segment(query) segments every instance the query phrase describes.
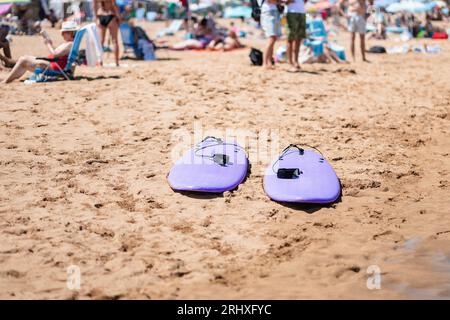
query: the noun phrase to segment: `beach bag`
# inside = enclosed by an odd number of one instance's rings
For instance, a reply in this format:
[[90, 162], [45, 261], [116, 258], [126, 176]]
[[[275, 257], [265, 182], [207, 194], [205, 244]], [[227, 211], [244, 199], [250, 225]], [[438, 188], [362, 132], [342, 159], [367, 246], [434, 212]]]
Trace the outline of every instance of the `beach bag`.
[[368, 52], [373, 53], [386, 53], [386, 49], [384, 47], [380, 46], [372, 46], [368, 51]]
[[284, 11], [285, 7], [285, 6], [281, 4], [277, 4], [277, 8], [280, 15], [282, 15]]
[[265, 0], [261, 0], [261, 4], [258, 3], [258, 0], [251, 0], [251, 8], [252, 10], [251, 15], [253, 19], [257, 22], [260, 22], [261, 12], [261, 7], [263, 4]]
[[252, 65], [258, 66], [262, 66], [263, 64], [263, 52], [257, 49], [253, 48], [252, 47], [249, 55]]
[[434, 32], [432, 36], [432, 39], [448, 39], [448, 35], [446, 33], [440, 32]]

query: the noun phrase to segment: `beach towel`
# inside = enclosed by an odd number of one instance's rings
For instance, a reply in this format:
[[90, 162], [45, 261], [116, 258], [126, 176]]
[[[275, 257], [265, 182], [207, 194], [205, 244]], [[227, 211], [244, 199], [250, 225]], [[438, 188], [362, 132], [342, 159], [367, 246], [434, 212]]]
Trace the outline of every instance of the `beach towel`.
[[427, 53], [436, 54], [441, 52], [441, 48], [442, 47], [438, 46], [427, 45], [425, 48]]
[[387, 49], [387, 53], [390, 54], [404, 54], [408, 53], [410, 49], [410, 45], [406, 44], [402, 46], [395, 46]]
[[96, 23], [92, 23], [84, 27], [86, 30], [86, 56], [87, 66], [94, 67], [101, 64], [102, 61], [103, 51], [97, 30]]

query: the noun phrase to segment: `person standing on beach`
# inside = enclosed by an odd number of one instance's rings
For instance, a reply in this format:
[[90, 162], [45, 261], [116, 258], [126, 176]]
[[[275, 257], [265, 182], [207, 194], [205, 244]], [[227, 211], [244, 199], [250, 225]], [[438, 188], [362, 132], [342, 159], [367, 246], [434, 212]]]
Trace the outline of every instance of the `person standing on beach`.
[[288, 0], [287, 2], [288, 6], [287, 13], [288, 38], [287, 43], [287, 55], [288, 61], [291, 66], [290, 72], [297, 72], [300, 70], [300, 66], [298, 60], [301, 41], [305, 38], [306, 34], [306, 18], [304, 4], [304, 0]]
[[281, 20], [280, 13], [278, 9], [277, 5], [281, 1], [275, 0], [259, 0], [261, 8], [261, 17], [260, 17], [262, 29], [264, 30], [265, 34], [269, 39], [269, 41], [264, 54], [264, 64], [265, 68], [270, 69], [274, 69], [273, 60], [273, 56], [274, 46], [277, 40], [281, 35]]
[[102, 47], [104, 45], [106, 34], [106, 30], [108, 29], [114, 45], [114, 50], [115, 60], [116, 66], [119, 66], [119, 49], [118, 34], [120, 22], [120, 16], [118, 7], [116, 4], [115, 0], [94, 0], [94, 16], [98, 26], [100, 30]]
[[348, 0], [347, 16], [344, 12], [341, 7], [341, 5], [345, 0], [339, 0], [337, 5], [343, 15], [347, 17], [348, 23], [348, 30], [351, 34], [351, 53], [354, 62], [355, 60], [355, 37], [357, 32], [360, 36], [360, 45], [362, 57], [362, 61], [368, 62], [365, 55], [365, 44], [366, 22], [366, 15], [367, 9], [366, 0]]

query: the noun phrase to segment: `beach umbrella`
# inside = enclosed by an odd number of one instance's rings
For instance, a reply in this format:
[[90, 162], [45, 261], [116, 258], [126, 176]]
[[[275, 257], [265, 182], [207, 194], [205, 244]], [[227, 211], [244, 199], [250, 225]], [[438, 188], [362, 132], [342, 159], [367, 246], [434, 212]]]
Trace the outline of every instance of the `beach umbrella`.
[[436, 3], [437, 6], [441, 8], [447, 7], [447, 3], [446, 2], [441, 0], [438, 0], [433, 2]]
[[400, 0], [375, 0], [374, 4], [375, 8], [386, 8], [390, 5], [394, 3], [400, 2]]
[[0, 4], [0, 16], [5, 14], [8, 13], [12, 6], [12, 4]]
[[431, 11], [434, 6], [430, 6], [430, 4], [425, 4], [420, 2], [406, 1], [407, 2], [394, 3], [390, 5], [386, 8], [387, 11], [393, 13], [402, 12], [419, 13], [424, 12]]

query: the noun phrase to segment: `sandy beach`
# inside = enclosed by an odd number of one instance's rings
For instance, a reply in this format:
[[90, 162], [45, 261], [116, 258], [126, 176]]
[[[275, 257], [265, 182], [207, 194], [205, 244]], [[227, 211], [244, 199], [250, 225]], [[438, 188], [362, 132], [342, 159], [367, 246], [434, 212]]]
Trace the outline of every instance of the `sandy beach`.
[[[248, 48], [230, 52], [156, 51], [161, 60], [150, 62], [124, 60], [120, 68], [100, 68], [77, 67], [77, 80], [28, 85], [18, 81], [0, 88], [0, 299], [322, 299], [379, 299], [450, 298], [450, 75], [450, 40], [411, 40], [412, 44], [425, 43], [442, 46], [440, 54], [368, 55], [369, 63], [334, 64], [303, 65], [303, 73], [286, 73], [287, 66], [281, 64], [274, 72], [251, 66], [248, 56], [250, 46], [263, 49], [264, 39], [243, 39]], [[192, 143], [180, 145], [186, 150], [208, 133], [225, 136], [227, 130], [248, 132], [279, 152], [291, 142], [319, 147], [342, 181], [342, 199], [330, 206], [286, 205], [269, 200], [262, 187], [263, 172], [271, 159], [257, 155], [251, 159], [251, 173], [238, 189], [221, 195], [193, 195], [174, 192], [165, 179], [173, 163], [174, 148], [180, 148], [179, 134], [190, 137]], [[12, 44], [13, 55], [46, 55], [46, 49], [39, 36], [14, 36]], [[67, 267], [77, 265], [81, 273], [80, 290], [70, 290], [67, 286]], [[381, 273], [381, 288], [370, 290], [367, 284], [374, 267]], [[368, 40], [369, 45], [394, 46], [400, 42]], [[162, 23], [143, 24], [152, 37]], [[342, 32], [337, 39], [348, 51], [349, 35]], [[264, 132], [273, 132], [275, 139], [264, 137]], [[106, 56], [106, 63], [113, 62], [111, 54]], [[58, 31], [48, 30], [58, 40]], [[6, 78], [6, 71], [0, 71], [0, 79]]]

